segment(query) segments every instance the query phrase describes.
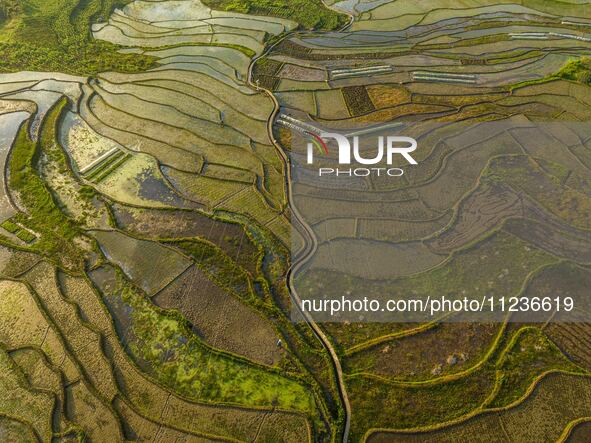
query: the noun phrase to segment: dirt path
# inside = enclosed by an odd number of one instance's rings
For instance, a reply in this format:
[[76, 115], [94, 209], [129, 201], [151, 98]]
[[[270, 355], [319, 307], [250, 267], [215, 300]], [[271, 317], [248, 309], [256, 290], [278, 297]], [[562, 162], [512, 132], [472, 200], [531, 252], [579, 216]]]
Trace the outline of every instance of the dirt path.
[[[273, 135], [273, 124], [276, 116], [280, 109], [280, 105], [271, 91], [256, 85], [252, 82], [252, 72], [254, 64], [258, 59], [265, 56], [280, 42], [298, 32], [297, 31], [284, 34], [283, 38], [266, 48], [262, 54], [252, 59], [248, 73], [248, 84], [255, 89], [265, 92], [273, 100], [274, 110], [268, 121], [267, 128], [269, 137], [283, 161], [286, 174], [286, 186], [288, 203], [291, 213], [292, 223], [304, 239], [304, 248], [298, 254], [296, 264], [291, 263], [287, 278], [287, 285], [292, 302], [309, 325], [324, 348], [328, 351], [336, 378], [336, 384], [345, 415], [341, 442], [347, 443], [350, 429], [351, 410], [341, 365], [339, 358], [332, 344], [322, 329], [314, 320], [310, 314], [301, 310], [301, 300], [292, 282], [294, 274], [316, 253], [318, 245], [317, 239], [313, 231], [305, 221], [296, 206], [292, 205], [293, 201], [291, 173], [291, 165], [288, 157], [284, 150], [275, 139]], [[353, 16], [350, 21], [342, 30], [350, 26]]]

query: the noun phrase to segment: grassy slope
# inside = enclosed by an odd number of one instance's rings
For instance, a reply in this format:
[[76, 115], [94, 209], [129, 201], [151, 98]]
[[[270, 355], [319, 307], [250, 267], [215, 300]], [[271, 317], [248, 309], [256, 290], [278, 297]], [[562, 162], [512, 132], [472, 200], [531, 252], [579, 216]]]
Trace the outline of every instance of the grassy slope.
[[28, 133], [28, 127], [26, 123], [21, 126], [14, 143], [9, 162], [10, 175], [9, 180], [10, 187], [17, 192], [21, 205], [28, 214], [19, 213], [13, 219], [17, 221], [39, 233], [41, 237], [32, 248], [46, 255], [57, 254], [67, 258], [68, 262], [81, 260], [76, 248], [71, 244], [80, 233], [76, 226], [60, 211], [51, 193], [39, 175], [36, 166], [41, 150], [45, 148], [44, 144], [54, 143], [56, 139], [56, 127], [67, 101], [63, 98], [48, 114], [43, 124], [39, 142], [32, 141]]
[[557, 76], [564, 79], [576, 81], [585, 84], [591, 85], [591, 58], [587, 57], [581, 57], [583, 58], [572, 60], [566, 64], [558, 71]]
[[232, 11], [257, 15], [262, 15], [273, 16], [293, 20], [297, 22], [303, 27], [307, 29], [328, 30], [337, 29], [347, 23], [348, 18], [345, 14], [341, 14], [329, 9], [323, 4], [321, 0], [204, 0], [202, 2], [213, 9]]
[[145, 55], [117, 53], [118, 46], [106, 42], [93, 39], [90, 33], [91, 24], [107, 18], [113, 8], [124, 5], [127, 0], [25, 0], [16, 3], [12, 0], [0, 0], [0, 14], [6, 18], [0, 21], [0, 72], [13, 72], [25, 70], [42, 71], [52, 71], [83, 75], [90, 75], [105, 71], [131, 72], [142, 71], [154, 65], [154, 59]]

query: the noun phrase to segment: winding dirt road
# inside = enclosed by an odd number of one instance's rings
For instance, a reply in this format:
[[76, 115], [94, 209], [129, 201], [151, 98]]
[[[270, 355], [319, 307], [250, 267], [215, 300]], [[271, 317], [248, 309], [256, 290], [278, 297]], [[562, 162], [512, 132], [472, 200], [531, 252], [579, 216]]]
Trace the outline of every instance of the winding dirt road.
[[[273, 135], [273, 125], [276, 117], [280, 110], [279, 103], [271, 91], [254, 84], [252, 80], [253, 66], [258, 59], [265, 56], [278, 44], [286, 38], [293, 36], [299, 31], [293, 31], [286, 34], [272, 45], [268, 46], [262, 54], [252, 59], [248, 71], [248, 84], [255, 89], [266, 93], [273, 100], [274, 109], [268, 121], [267, 128], [269, 137], [282, 159], [286, 173], [286, 186], [288, 203], [291, 213], [292, 225], [298, 230], [304, 241], [304, 245], [290, 265], [287, 277], [287, 285], [292, 302], [302, 316], [310, 326], [315, 335], [329, 354], [336, 378], [336, 384], [345, 415], [342, 433], [342, 442], [347, 443], [350, 429], [351, 410], [341, 365], [339, 358], [331, 342], [319, 325], [315, 322], [310, 314], [301, 310], [301, 300], [293, 284], [293, 277], [307, 262], [316, 252], [318, 245], [317, 239], [313, 231], [303, 218], [298, 209], [293, 203], [291, 165], [288, 155], [275, 139]], [[347, 29], [353, 20], [353, 15], [350, 21], [340, 31]]]

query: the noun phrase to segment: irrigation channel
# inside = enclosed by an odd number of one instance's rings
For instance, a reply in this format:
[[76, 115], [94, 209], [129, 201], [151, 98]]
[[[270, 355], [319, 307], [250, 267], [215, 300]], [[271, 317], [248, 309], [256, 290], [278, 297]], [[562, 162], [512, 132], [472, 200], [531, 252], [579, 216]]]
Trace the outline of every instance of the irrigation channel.
[[[301, 300], [293, 284], [293, 278], [299, 269], [306, 264], [308, 260], [315, 255], [318, 245], [316, 235], [303, 218], [293, 202], [291, 167], [290, 161], [285, 151], [275, 138], [273, 134], [273, 125], [280, 110], [280, 105], [273, 93], [253, 82], [253, 67], [258, 59], [266, 56], [273, 48], [284, 40], [298, 33], [298, 31], [286, 32], [280, 39], [267, 47], [259, 56], [252, 59], [248, 71], [248, 82], [251, 87], [267, 93], [274, 103], [274, 110], [267, 123], [267, 130], [270, 139], [280, 155], [286, 172], [285, 179], [288, 203], [290, 209], [293, 228], [297, 229], [304, 241], [304, 247], [297, 254], [297, 260], [292, 260], [287, 276], [287, 286], [292, 301], [330, 356], [340, 399], [344, 412], [344, 425], [342, 431], [342, 442], [347, 443], [350, 430], [351, 414], [351, 407], [348, 397], [341, 364], [338, 356], [332, 344], [322, 329], [310, 314], [301, 310]], [[350, 14], [350, 21], [337, 32], [342, 32], [349, 28], [355, 17]], [[344, 13], [340, 9], [338, 12]], [[327, 5], [326, 7], [334, 9]]]

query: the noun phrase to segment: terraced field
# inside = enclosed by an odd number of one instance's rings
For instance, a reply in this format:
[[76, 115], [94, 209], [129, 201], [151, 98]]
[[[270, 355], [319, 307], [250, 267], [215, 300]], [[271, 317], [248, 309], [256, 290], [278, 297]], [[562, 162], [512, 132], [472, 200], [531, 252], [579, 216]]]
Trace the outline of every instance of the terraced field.
[[[378, 300], [413, 298], [426, 301], [431, 297], [547, 296], [568, 295], [579, 299], [577, 314], [497, 315], [487, 317], [484, 323], [463, 323], [467, 317], [446, 318], [458, 323], [439, 323], [422, 315], [342, 313], [335, 317], [323, 312], [312, 315], [337, 347], [351, 410], [349, 439], [356, 441], [554, 441], [566, 438], [577, 420], [589, 413], [576, 409], [588, 402], [572, 392], [553, 406], [549, 404], [560, 396], [558, 385], [588, 393], [587, 384], [589, 319], [585, 291], [588, 275], [590, 143], [589, 8], [584, 3], [530, 2], [396, 2], [358, 1], [331, 2], [333, 7], [355, 16], [347, 30], [322, 33], [301, 33], [282, 39], [254, 69], [254, 74], [277, 98], [282, 111], [275, 125], [275, 135], [292, 154], [294, 176], [291, 189], [294, 222], [308, 225], [307, 251], [293, 256], [297, 264], [292, 290], [302, 299], [339, 299], [344, 294]], [[419, 165], [405, 168], [404, 176], [398, 180], [373, 176], [353, 178], [330, 176], [321, 180], [304, 166], [300, 150], [302, 134], [319, 134], [324, 130], [349, 134], [397, 134], [414, 137], [420, 146], [413, 154]], [[344, 168], [329, 156], [320, 166]], [[543, 415], [559, 409], [565, 418]], [[577, 374], [570, 377], [545, 375], [558, 372]]]
[[[587, 441], [591, 411], [591, 332], [588, 296], [591, 274], [591, 9], [584, 1], [524, 1], [298, 0], [293, 2], [201, 0], [0, 0], [0, 102], [0, 430], [1, 441], [144, 441], [313, 442], [360, 441]], [[534, 317], [516, 313], [467, 322], [462, 318], [378, 318], [302, 318], [294, 306], [301, 296], [335, 297], [361, 290], [374, 299], [444, 295], [547, 297], [566, 294], [579, 302], [574, 313], [546, 312]], [[416, 165], [394, 180], [374, 177], [322, 183], [298, 170], [297, 146], [302, 135], [319, 135], [323, 127], [365, 137], [388, 130], [417, 138]], [[309, 269], [303, 285], [296, 278], [302, 268]]]
[[[268, 40], [297, 28], [298, 23], [284, 19], [213, 10], [198, 1], [63, 2], [71, 27], [87, 21], [88, 29], [75, 35], [82, 43], [108, 49], [112, 57], [144, 64], [144, 68], [95, 70], [69, 66], [83, 76], [51, 72], [20, 72], [0, 74], [2, 122], [2, 279], [2, 355], [1, 438], [48, 441], [308, 441], [333, 438], [338, 434], [340, 409], [327, 354], [308, 328], [297, 328], [279, 306], [286, 301], [285, 278], [290, 230], [287, 209], [284, 162], [267, 129], [275, 105], [271, 97], [249, 85], [250, 60], [261, 54]], [[58, 0], [35, 9], [7, 9], [1, 30], [9, 49], [24, 42], [20, 35], [36, 20], [63, 19]], [[59, 51], [75, 51], [62, 42], [62, 27], [43, 28], [55, 33]]]

